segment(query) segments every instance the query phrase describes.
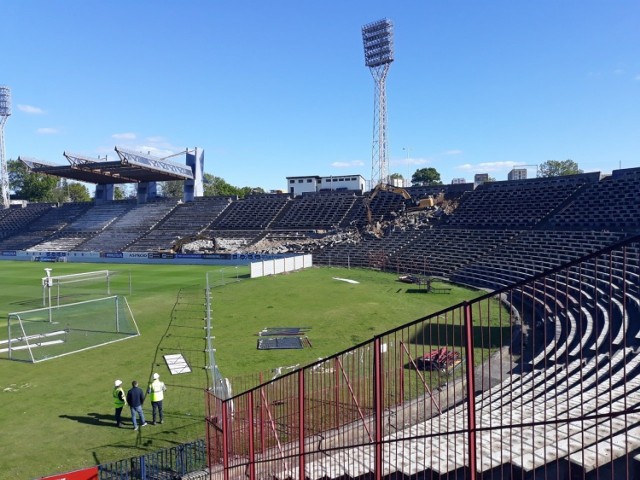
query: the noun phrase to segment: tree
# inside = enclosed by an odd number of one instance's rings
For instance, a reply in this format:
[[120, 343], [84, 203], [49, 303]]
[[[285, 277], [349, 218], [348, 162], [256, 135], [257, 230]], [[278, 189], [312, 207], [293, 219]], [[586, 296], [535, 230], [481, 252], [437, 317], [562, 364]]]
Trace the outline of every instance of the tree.
[[416, 172], [412, 176], [411, 181], [412, 185], [428, 186], [431, 185], [442, 185], [440, 174], [434, 167], [429, 167], [416, 170]]
[[91, 200], [91, 197], [88, 188], [83, 184], [76, 182], [70, 182], [64, 178], [59, 181], [57, 185], [53, 190], [49, 199], [49, 201], [53, 201], [57, 203], [70, 202], [86, 202]]
[[67, 194], [69, 202], [87, 202], [91, 200], [91, 196], [89, 191], [87, 187], [83, 184], [75, 182], [70, 182], [67, 187]]
[[241, 198], [253, 193], [264, 193], [263, 189], [259, 187], [236, 187], [231, 185], [220, 177], [205, 173], [204, 176], [204, 196], [237, 196]]
[[562, 161], [550, 160], [542, 163], [539, 167], [538, 175], [541, 177], [553, 177], [567, 175], [571, 175], [583, 173], [576, 162], [570, 159]]
[[205, 196], [231, 196], [237, 194], [234, 187], [229, 184], [223, 179], [214, 175], [205, 173], [204, 176], [204, 190]]
[[389, 178], [393, 180], [394, 179], [402, 179], [404, 178], [402, 174], [398, 173], [394, 173], [390, 175]]
[[182, 198], [184, 189], [184, 181], [180, 180], [176, 180], [174, 181], [168, 181], [160, 183], [160, 190], [162, 195], [166, 197], [173, 198]]
[[54, 177], [42, 174], [31, 173], [23, 163], [17, 160], [9, 160], [7, 163], [7, 169], [9, 177], [10, 188], [13, 193], [15, 198], [36, 202], [56, 201], [56, 196], [55, 189], [58, 183], [58, 179]]
[[113, 196], [114, 200], [124, 200], [126, 197], [126, 191], [124, 187], [120, 185], [116, 185], [114, 188], [114, 194]]

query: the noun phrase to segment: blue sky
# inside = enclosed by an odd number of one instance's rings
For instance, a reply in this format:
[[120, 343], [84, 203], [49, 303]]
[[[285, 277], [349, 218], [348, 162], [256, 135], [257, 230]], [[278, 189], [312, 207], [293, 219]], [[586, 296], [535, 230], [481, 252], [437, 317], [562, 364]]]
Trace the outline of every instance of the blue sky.
[[6, 158], [29, 157], [64, 164], [63, 151], [115, 159], [114, 145], [152, 152], [160, 157], [195, 145], [205, 149], [205, 171], [236, 185], [286, 190], [285, 176], [359, 174], [370, 178], [374, 87], [370, 71], [364, 66], [361, 25], [387, 17], [394, 22], [395, 58], [387, 78], [387, 96], [390, 173], [411, 174], [416, 168], [436, 167], [446, 184], [458, 176], [471, 181], [474, 173], [487, 173], [502, 181], [514, 165], [536, 165], [550, 159], [574, 159], [584, 171], [610, 172], [615, 169], [640, 166], [640, 4], [637, 0], [383, 1], [184, 1], [0, 0], [1, 29], [0, 84], [12, 89], [13, 114], [5, 125]]

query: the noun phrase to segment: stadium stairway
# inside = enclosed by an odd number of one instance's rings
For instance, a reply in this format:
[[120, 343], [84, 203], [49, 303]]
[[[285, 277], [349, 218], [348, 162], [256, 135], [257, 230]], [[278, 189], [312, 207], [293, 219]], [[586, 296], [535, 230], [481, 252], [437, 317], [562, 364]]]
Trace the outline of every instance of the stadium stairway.
[[[640, 346], [637, 320], [640, 316], [637, 275], [640, 257], [633, 243], [622, 252], [613, 247], [612, 251], [593, 255], [587, 260], [575, 261], [546, 275], [522, 282], [510, 289], [509, 306], [515, 307], [527, 328], [523, 338], [524, 349], [501, 382], [477, 393], [474, 404], [476, 423], [476, 469], [481, 479], [545, 479], [636, 478], [625, 474], [634, 471], [640, 458]], [[382, 438], [382, 477], [386, 479], [468, 479], [470, 465], [467, 429], [468, 404], [460, 401], [439, 414], [390, 432]], [[303, 475], [310, 480], [346, 478], [373, 478], [375, 446], [361, 439], [362, 444], [318, 451], [308, 438], [309, 448]], [[292, 460], [269, 463], [260, 467], [259, 478], [299, 478], [300, 472], [293, 453]], [[455, 381], [447, 389], [456, 388]]]
[[[558, 365], [513, 376], [509, 380], [483, 393], [476, 401], [478, 438], [477, 467], [481, 478], [520, 479], [551, 478], [565, 479], [582, 478], [599, 467], [620, 459], [640, 448], [640, 412], [628, 414], [623, 419], [609, 415], [640, 404], [640, 356], [627, 347], [611, 356], [600, 354], [585, 362], [578, 359], [565, 366]], [[462, 404], [420, 424], [414, 425], [383, 437], [382, 478], [461, 479], [468, 477], [467, 437], [464, 433], [467, 418], [466, 405]], [[336, 451], [312, 454], [313, 459], [305, 464], [305, 477], [311, 480], [346, 478], [367, 478], [372, 475], [374, 462], [374, 445], [362, 445]], [[290, 462], [282, 462], [276, 471], [263, 471], [259, 478], [270, 477], [280, 479], [299, 478], [299, 469]], [[508, 427], [508, 436], [502, 433]]]
[[25, 228], [15, 232], [0, 241], [0, 248], [4, 250], [27, 250], [53, 236], [91, 208], [94, 203], [86, 202], [75, 202], [71, 203], [65, 203], [59, 206], [53, 206], [42, 215], [32, 222]]

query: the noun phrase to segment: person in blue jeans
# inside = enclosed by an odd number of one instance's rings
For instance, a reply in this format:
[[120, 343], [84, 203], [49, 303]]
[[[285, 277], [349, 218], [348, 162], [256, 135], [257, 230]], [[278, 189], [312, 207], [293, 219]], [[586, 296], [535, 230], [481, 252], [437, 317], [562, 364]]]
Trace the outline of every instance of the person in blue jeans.
[[146, 426], [147, 424], [145, 420], [144, 415], [142, 408], [144, 401], [144, 393], [142, 389], [138, 387], [138, 382], [134, 380], [132, 383], [132, 387], [127, 393], [127, 403], [130, 408], [134, 430], [138, 430], [137, 417], [139, 417], [140, 422], [140, 426]]

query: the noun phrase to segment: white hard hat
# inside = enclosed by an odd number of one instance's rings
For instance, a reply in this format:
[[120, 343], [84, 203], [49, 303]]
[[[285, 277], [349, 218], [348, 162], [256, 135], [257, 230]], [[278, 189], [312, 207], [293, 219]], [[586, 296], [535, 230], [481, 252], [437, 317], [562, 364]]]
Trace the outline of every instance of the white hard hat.
[[153, 376], [154, 381], [155, 379], [159, 379], [159, 377], [160, 377], [158, 373], [154, 373]]
[[117, 381], [116, 379], [114, 383], [115, 387], [118, 387], [122, 385], [122, 381], [118, 379]]

